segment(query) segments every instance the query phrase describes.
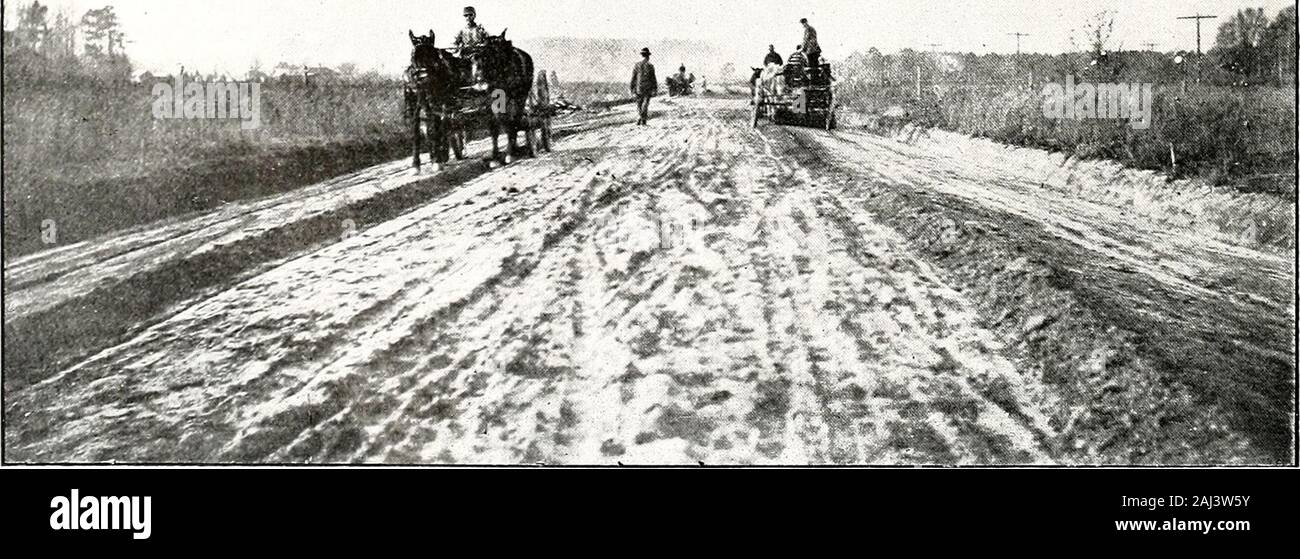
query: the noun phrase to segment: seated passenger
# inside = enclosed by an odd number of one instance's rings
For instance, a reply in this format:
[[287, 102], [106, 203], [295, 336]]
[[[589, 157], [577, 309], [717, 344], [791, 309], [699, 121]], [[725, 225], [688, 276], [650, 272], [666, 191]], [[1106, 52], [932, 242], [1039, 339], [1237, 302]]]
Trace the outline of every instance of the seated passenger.
[[689, 83], [688, 78], [686, 71], [686, 68], [683, 64], [679, 69], [679, 71], [674, 77], [679, 85], [683, 85]]
[[769, 45], [769, 50], [764, 59], [763, 65], [766, 66], [774, 64], [778, 66], [783, 66], [784, 63], [781, 57], [775, 50], [774, 45]]
[[807, 60], [802, 51], [802, 46], [798, 46], [793, 54], [788, 57], [784, 70], [785, 82], [790, 87], [799, 87], [805, 85], [808, 79], [807, 68]]
[[786, 62], [786, 66], [793, 66], [806, 67], [808, 63], [808, 59], [804, 53], [802, 45], [798, 45], [795, 50], [794, 53], [789, 56]]

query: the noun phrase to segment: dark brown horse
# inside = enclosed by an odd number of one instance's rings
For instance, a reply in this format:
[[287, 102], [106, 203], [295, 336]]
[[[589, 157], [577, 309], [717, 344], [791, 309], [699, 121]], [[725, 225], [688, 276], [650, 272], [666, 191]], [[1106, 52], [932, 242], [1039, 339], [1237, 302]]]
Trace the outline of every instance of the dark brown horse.
[[527, 116], [527, 103], [533, 84], [534, 65], [531, 56], [506, 40], [504, 32], [499, 36], [489, 37], [484, 44], [466, 50], [462, 53], [469, 62], [471, 85], [466, 88], [470, 93], [480, 96], [489, 109], [491, 133], [493, 141], [492, 159], [497, 159], [500, 150], [498, 136], [504, 130], [507, 137], [507, 149], [504, 163], [512, 163], [516, 145], [516, 133], [523, 129], [530, 156], [536, 156], [537, 152], [534, 140], [532, 122]]
[[418, 37], [412, 32], [408, 31], [413, 47], [411, 63], [406, 72], [406, 82], [404, 92], [407, 122], [411, 129], [413, 140], [413, 163], [418, 172], [421, 166], [421, 153], [426, 135], [422, 131], [422, 123], [427, 130], [427, 137], [431, 145], [430, 156], [438, 170], [442, 170], [448, 160], [448, 147], [454, 148], [457, 159], [463, 158], [463, 139], [459, 133], [460, 126], [454, 113], [456, 98], [463, 84], [457, 69], [458, 61], [447, 52], [435, 47], [433, 30], [426, 36]]

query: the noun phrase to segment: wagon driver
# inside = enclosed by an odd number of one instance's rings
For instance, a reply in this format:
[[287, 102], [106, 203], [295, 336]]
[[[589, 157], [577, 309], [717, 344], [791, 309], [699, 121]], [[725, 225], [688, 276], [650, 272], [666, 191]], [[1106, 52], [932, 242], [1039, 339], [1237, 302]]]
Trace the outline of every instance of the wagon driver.
[[460, 30], [455, 37], [453, 46], [458, 50], [471, 49], [482, 45], [487, 42], [488, 35], [484, 27], [476, 22], [476, 12], [475, 7], [464, 7], [463, 14], [467, 23], [466, 28]]

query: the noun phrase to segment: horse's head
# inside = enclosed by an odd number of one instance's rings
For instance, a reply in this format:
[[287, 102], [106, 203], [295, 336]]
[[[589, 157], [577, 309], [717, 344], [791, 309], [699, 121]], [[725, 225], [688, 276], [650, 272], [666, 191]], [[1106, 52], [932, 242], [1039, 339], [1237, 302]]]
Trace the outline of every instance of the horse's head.
[[411, 64], [423, 68], [429, 68], [434, 66], [441, 61], [441, 51], [435, 47], [435, 33], [430, 29], [428, 36], [416, 36], [413, 32], [408, 30], [408, 33], [413, 46], [413, 50], [411, 58]]
[[441, 96], [460, 86], [458, 85], [464, 81], [459, 69], [460, 62], [444, 50], [437, 48], [434, 43], [434, 34], [431, 30], [427, 36], [418, 36], [408, 31], [413, 47], [410, 66], [407, 71], [407, 79]]
[[764, 68], [755, 68], [751, 67], [752, 73], [750, 81], [751, 85], [757, 82], [761, 77], [764, 71]]

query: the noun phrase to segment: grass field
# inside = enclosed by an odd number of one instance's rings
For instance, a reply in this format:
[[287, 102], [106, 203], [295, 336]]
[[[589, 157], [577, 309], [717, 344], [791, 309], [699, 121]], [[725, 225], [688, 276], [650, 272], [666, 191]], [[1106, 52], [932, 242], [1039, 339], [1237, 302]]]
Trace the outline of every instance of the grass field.
[[1267, 192], [1295, 200], [1296, 130], [1295, 89], [1211, 87], [1156, 86], [1153, 124], [1149, 130], [1134, 130], [1124, 121], [1088, 120], [1060, 120], [1044, 117], [1041, 88], [989, 85], [934, 84], [923, 86], [919, 98], [913, 86], [871, 84], [848, 79], [838, 93], [851, 109], [878, 114], [892, 107], [905, 107], [909, 122], [997, 140], [1004, 143], [1063, 151], [1082, 158], [1106, 158], [1137, 168], [1162, 171], [1176, 178], [1196, 177], [1218, 185], [1230, 185], [1246, 192]]
[[[232, 200], [275, 193], [400, 157], [410, 148], [403, 118], [402, 84], [398, 82], [342, 83], [323, 84], [267, 83], [261, 86], [261, 127], [255, 130], [241, 130], [237, 121], [153, 119], [153, 96], [149, 85], [88, 82], [77, 84], [6, 81], [4, 89], [4, 232], [6, 257], [32, 252], [189, 211], [208, 209]], [[562, 85], [559, 91], [568, 102], [579, 104], [616, 102], [626, 89], [618, 84], [576, 83]], [[40, 238], [45, 223], [57, 224], [57, 242]]]
[[211, 159], [251, 153], [260, 149], [299, 145], [317, 145], [339, 140], [400, 134], [402, 129], [401, 84], [381, 83], [373, 84], [343, 84], [311, 87], [298, 84], [262, 84], [262, 128], [242, 131], [236, 122], [211, 120], [154, 120], [151, 109], [153, 98], [148, 85], [93, 85], [73, 87], [45, 85], [6, 85], [4, 105], [5, 115], [6, 178], [18, 194], [39, 186], [40, 181], [75, 182], [182, 168]]

